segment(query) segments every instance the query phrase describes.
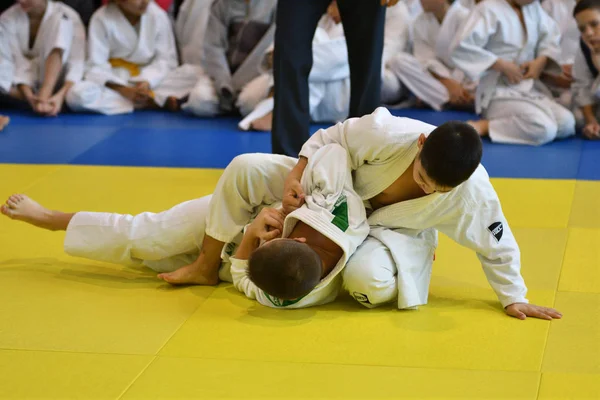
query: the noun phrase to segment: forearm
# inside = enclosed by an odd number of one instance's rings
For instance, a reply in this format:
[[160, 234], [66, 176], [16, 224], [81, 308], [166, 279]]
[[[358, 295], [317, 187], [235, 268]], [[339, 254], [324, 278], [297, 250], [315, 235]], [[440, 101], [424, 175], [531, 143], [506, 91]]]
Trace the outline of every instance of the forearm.
[[299, 180], [297, 181], [301, 180], [303, 174], [308, 162], [307, 158], [303, 156], [300, 156], [298, 162], [295, 167], [291, 170], [288, 176], [288, 179]]
[[586, 125], [587, 124], [597, 123], [598, 122], [594, 111], [594, 106], [592, 105], [587, 105], [580, 108], [583, 114]]
[[48, 98], [52, 96], [55, 87], [62, 68], [62, 59], [63, 49], [53, 49], [50, 54], [46, 60], [44, 70], [45, 70], [43, 82], [39, 92], [39, 97], [44, 98]]
[[237, 250], [234, 256], [236, 259], [243, 260], [248, 260], [251, 254], [259, 247], [260, 243], [259, 239], [251, 235], [247, 232], [243, 237], [242, 241]]
[[107, 82], [106, 81], [105, 86], [115, 91], [124, 96], [125, 96], [125, 89], [127, 89], [129, 87], [124, 85], [112, 82]]
[[24, 84], [20, 84], [17, 86], [23, 97], [23, 98], [28, 99], [32, 97], [33, 96], [33, 92], [32, 88], [28, 85]]

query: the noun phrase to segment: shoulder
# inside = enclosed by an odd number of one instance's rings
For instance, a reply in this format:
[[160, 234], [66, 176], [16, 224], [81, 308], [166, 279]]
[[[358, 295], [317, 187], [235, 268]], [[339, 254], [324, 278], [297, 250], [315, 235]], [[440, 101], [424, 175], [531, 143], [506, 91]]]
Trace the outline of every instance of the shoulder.
[[62, 16], [67, 18], [75, 22], [77, 22], [82, 24], [82, 21], [80, 16], [78, 12], [68, 5], [61, 2], [55, 2], [56, 9]]
[[0, 21], [4, 23], [14, 22], [15, 21], [19, 18], [25, 15], [21, 8], [18, 4], [14, 4], [14, 5], [5, 10], [0, 16]]
[[465, 206], [470, 208], [471, 210], [478, 209], [484, 209], [492, 205], [498, 204], [499, 200], [496, 192], [490, 180], [490, 178], [484, 166], [480, 164], [471, 177], [457, 188], [458, 193], [463, 201]]
[[147, 15], [161, 23], [165, 22], [169, 22], [170, 24], [170, 20], [168, 15], [166, 11], [164, 10], [154, 2], [150, 2], [146, 11]]

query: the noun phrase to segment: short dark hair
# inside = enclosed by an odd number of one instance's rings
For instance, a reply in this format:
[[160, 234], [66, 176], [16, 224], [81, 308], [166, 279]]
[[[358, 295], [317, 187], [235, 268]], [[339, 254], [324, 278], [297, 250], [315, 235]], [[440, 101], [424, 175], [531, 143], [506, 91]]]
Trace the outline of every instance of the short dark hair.
[[586, 10], [591, 9], [595, 9], [600, 10], [600, 0], [581, 0], [579, 1], [578, 1], [573, 11], [573, 17], [575, 17], [580, 13]]
[[322, 265], [320, 257], [309, 245], [289, 239], [284, 239], [271, 242], [259, 247], [250, 256], [248, 262], [248, 276], [253, 283], [267, 294], [283, 300], [291, 300], [301, 298], [313, 290], [320, 281], [322, 273]]
[[469, 124], [458, 121], [450, 121], [439, 126], [430, 133], [422, 147], [420, 154], [420, 161], [428, 176], [438, 185], [454, 188], [469, 178], [479, 165], [482, 157], [482, 143], [478, 132]]

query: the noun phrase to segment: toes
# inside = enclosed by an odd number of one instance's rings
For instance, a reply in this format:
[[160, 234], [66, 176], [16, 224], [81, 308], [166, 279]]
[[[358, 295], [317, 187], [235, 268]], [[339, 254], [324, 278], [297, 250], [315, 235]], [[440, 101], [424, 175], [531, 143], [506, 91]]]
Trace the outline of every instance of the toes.
[[5, 215], [9, 217], [12, 217], [13, 215], [12, 211], [8, 206], [4, 205], [0, 206], [0, 212]]
[[15, 209], [17, 207], [18, 203], [18, 201], [12, 197], [10, 198], [9, 198], [6, 204], [7, 204], [8, 208], [13, 209]]

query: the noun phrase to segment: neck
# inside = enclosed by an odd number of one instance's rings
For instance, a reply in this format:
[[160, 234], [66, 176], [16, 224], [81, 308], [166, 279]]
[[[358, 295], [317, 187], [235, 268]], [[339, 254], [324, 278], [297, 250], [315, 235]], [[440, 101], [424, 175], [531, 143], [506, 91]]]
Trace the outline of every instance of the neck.
[[507, 1], [513, 8], [521, 10], [521, 6], [517, 4], [514, 0], [507, 0]]
[[450, 6], [447, 2], [444, 2], [442, 6], [439, 9], [432, 11], [433, 14], [440, 24], [442, 23], [445, 16]]
[[141, 16], [138, 16], [130, 13], [120, 7], [119, 7], [121, 11], [130, 24], [134, 26], [138, 24], [141, 18]]
[[32, 9], [28, 14], [29, 18], [32, 19], [41, 19], [45, 13], [48, 3], [47, 1], [44, 1], [42, 6], [41, 7], [36, 9], [37, 8]]

